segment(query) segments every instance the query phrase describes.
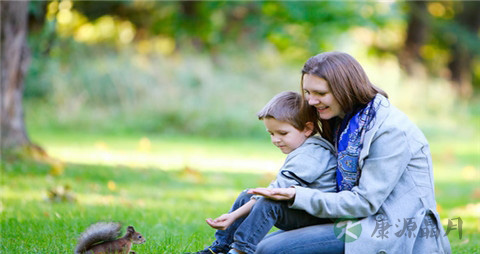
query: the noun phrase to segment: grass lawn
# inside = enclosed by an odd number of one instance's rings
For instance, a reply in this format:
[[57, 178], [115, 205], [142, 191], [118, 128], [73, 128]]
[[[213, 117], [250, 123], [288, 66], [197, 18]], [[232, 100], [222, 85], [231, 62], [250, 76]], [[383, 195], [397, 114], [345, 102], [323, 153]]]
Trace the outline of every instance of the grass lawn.
[[[71, 253], [81, 232], [91, 224], [100, 221], [119, 221], [125, 226], [132, 225], [147, 238], [147, 242], [142, 245], [134, 245], [132, 249], [138, 253], [181, 253], [200, 249], [213, 240], [214, 230], [207, 226], [203, 219], [217, 216], [227, 211], [238, 193], [246, 188], [268, 185], [283, 161], [284, 156], [265, 140], [213, 140], [204, 138], [146, 137], [138, 136], [108, 137], [86, 136], [70, 134], [34, 133], [33, 139], [44, 146], [50, 154], [63, 160], [63, 163], [42, 164], [29, 161], [3, 161], [1, 171], [0, 207], [1, 223], [0, 253]], [[480, 199], [478, 145], [448, 140], [431, 142], [433, 158], [435, 165], [436, 193], [443, 226], [447, 228], [448, 220], [458, 225], [457, 217], [462, 218], [462, 238], [458, 239], [460, 230], [452, 230], [449, 235], [453, 253], [478, 253], [480, 240], [479, 229]], [[47, 197], [50, 189], [60, 193], [66, 186], [74, 201], [53, 201]]]

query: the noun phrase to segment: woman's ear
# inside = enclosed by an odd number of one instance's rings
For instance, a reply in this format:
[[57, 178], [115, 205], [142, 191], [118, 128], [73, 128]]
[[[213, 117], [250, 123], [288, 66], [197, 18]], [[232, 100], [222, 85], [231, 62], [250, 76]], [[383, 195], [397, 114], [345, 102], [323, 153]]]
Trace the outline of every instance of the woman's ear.
[[311, 122], [307, 122], [305, 125], [305, 134], [308, 138], [309, 137], [312, 135], [314, 128], [314, 124]]

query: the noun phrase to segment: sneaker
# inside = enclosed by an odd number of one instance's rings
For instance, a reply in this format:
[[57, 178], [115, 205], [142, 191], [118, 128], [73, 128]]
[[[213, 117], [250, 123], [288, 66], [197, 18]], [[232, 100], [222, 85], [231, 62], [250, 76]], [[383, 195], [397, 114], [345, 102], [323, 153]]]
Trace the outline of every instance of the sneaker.
[[190, 254], [225, 254], [230, 250], [226, 249], [222, 249], [217, 247], [208, 247], [205, 249], [197, 252], [193, 252]]

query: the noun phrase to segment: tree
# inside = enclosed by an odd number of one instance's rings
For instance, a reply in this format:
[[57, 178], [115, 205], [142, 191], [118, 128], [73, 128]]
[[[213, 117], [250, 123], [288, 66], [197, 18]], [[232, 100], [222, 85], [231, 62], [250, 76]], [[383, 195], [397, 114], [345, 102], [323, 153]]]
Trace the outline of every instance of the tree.
[[419, 63], [422, 63], [423, 60], [420, 54], [420, 49], [425, 43], [427, 38], [427, 34], [429, 29], [429, 22], [430, 18], [426, 6], [426, 2], [422, 1], [411, 1], [407, 3], [409, 10], [408, 26], [407, 27], [405, 44], [400, 54], [399, 61], [401, 65], [406, 71], [410, 75], [414, 73], [414, 68], [417, 68]]
[[463, 96], [470, 96], [473, 90], [472, 83], [473, 69], [472, 65], [475, 54], [475, 47], [478, 51], [478, 38], [471, 39], [468, 37], [475, 37], [475, 34], [479, 31], [480, 25], [480, 17], [479, 13], [480, 7], [480, 2], [474, 2], [464, 2], [462, 6], [462, 11], [455, 18], [458, 25], [457, 32], [457, 43], [453, 43], [450, 45], [452, 53], [452, 58], [448, 65], [451, 73], [450, 78], [454, 86]]
[[23, 84], [26, 71], [29, 63], [30, 53], [27, 44], [28, 18], [28, 1], [0, 1], [1, 21], [1, 73], [0, 82], [1, 80], [0, 95], [1, 100], [0, 107], [0, 130], [1, 154], [5, 154], [6, 151], [24, 148], [33, 148], [41, 150], [41, 148], [32, 144], [26, 132], [22, 102]]
[[[463, 97], [469, 97], [473, 91], [473, 78], [475, 75], [474, 60], [480, 55], [480, 51], [478, 45], [480, 41], [478, 34], [480, 27], [480, 17], [478, 13], [480, 9], [480, 2], [476, 1], [447, 1], [443, 2], [417, 1], [410, 1], [406, 3], [408, 17], [408, 24], [405, 41], [399, 57], [399, 61], [402, 67], [408, 74], [413, 75], [420, 70], [424, 70], [423, 67], [427, 70], [438, 75], [442, 75], [443, 70], [448, 68], [449, 73], [448, 77], [454, 89]], [[438, 62], [444, 63], [441, 70], [438, 69]], [[422, 53], [422, 48], [427, 50]], [[429, 48], [430, 52], [425, 53]]]

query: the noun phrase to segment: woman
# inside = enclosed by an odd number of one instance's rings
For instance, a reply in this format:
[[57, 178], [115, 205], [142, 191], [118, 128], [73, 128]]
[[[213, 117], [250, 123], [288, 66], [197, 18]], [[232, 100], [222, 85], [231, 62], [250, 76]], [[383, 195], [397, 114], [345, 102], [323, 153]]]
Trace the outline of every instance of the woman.
[[419, 129], [400, 111], [390, 103], [385, 92], [371, 84], [363, 69], [355, 59], [346, 53], [328, 52], [314, 56], [307, 61], [302, 71], [302, 89], [309, 104], [317, 108], [322, 126], [321, 135], [334, 143], [337, 150], [337, 193], [327, 193], [303, 187], [268, 189], [256, 188], [249, 193], [258, 194], [276, 200], [289, 200], [291, 208], [304, 210], [317, 217], [337, 219], [356, 218], [346, 222], [319, 225], [288, 231], [281, 231], [273, 233], [260, 242], [256, 253], [450, 253], [450, 245], [441, 225], [436, 208], [431, 157], [427, 140]]

